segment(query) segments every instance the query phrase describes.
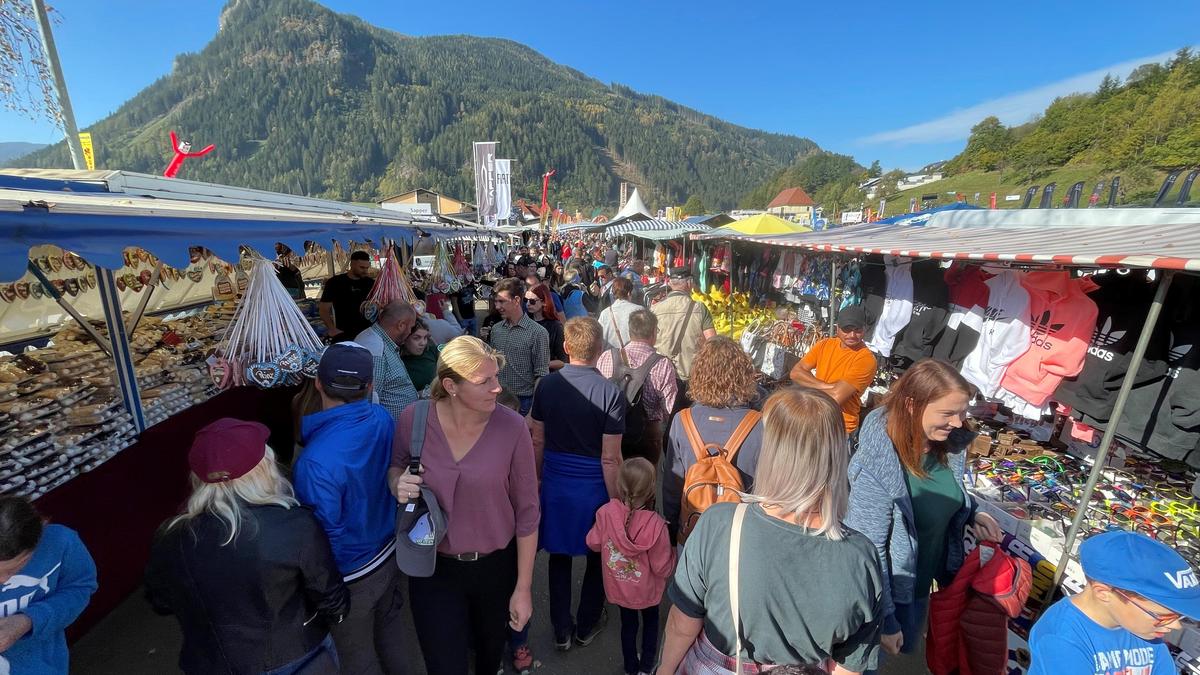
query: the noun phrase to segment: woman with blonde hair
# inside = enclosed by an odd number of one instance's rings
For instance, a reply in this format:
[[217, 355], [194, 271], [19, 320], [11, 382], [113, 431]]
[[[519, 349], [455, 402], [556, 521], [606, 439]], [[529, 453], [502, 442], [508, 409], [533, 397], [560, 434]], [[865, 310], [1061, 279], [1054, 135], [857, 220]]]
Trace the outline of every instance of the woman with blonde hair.
[[753, 489], [740, 503], [718, 503], [708, 508], [684, 546], [668, 594], [673, 604], [669, 615], [659, 673], [718, 673], [735, 671], [740, 663], [745, 673], [757, 673], [767, 664], [819, 665], [835, 673], [857, 673], [876, 665], [883, 585], [874, 547], [867, 538], [842, 526], [848, 503], [847, 475], [848, 450], [840, 408], [830, 397], [816, 390], [794, 387], [775, 393], [764, 408], [764, 437]]
[[893, 386], [883, 405], [866, 416], [858, 431], [858, 449], [849, 466], [850, 510], [846, 523], [871, 539], [884, 566], [884, 619], [882, 645], [886, 654], [911, 653], [924, 634], [929, 593], [934, 580], [951, 580], [964, 560], [964, 532], [971, 525], [977, 539], [999, 541], [1003, 534], [997, 522], [988, 514], [975, 512], [974, 503], [963, 487], [967, 450], [975, 435], [962, 427], [973, 389], [955, 368], [942, 361], [927, 358], [912, 365]]
[[[442, 347], [430, 399], [406, 408], [398, 422], [388, 483], [401, 506], [418, 497], [421, 482], [433, 493], [447, 518], [445, 535], [438, 546], [436, 564], [432, 577], [410, 577], [410, 604], [427, 671], [432, 675], [466, 675], [470, 653], [474, 651], [475, 673], [494, 673], [500, 668], [506, 636], [505, 626], [521, 632], [532, 614], [531, 586], [540, 512], [533, 448], [524, 417], [496, 402], [502, 390], [497, 374], [505, 366], [504, 356], [476, 337], [460, 336]], [[420, 451], [420, 474], [411, 474], [413, 427], [419, 411], [425, 416], [424, 439]]]
[[743, 488], [750, 486], [755, 475], [762, 441], [761, 414], [750, 406], [758, 393], [755, 367], [739, 344], [726, 337], [717, 337], [704, 342], [694, 359], [687, 391], [694, 404], [676, 414], [671, 424], [664, 454], [663, 479], [663, 515], [668, 521], [672, 540], [680, 543], [695, 524], [694, 517], [681, 523], [683, 491], [686, 473], [702, 457], [713, 451], [709, 444], [724, 448], [731, 453], [731, 464], [738, 470]]
[[177, 615], [184, 639], [178, 665], [186, 673], [338, 673], [338, 660], [328, 626], [340, 622], [349, 609], [349, 595], [334, 560], [326, 534], [311, 512], [299, 506], [288, 481], [284, 478], [267, 443], [269, 430], [260, 423], [223, 418], [199, 430], [188, 455], [193, 490], [184, 513], [165, 524], [153, 545], [145, 579], [147, 597], [157, 612]]

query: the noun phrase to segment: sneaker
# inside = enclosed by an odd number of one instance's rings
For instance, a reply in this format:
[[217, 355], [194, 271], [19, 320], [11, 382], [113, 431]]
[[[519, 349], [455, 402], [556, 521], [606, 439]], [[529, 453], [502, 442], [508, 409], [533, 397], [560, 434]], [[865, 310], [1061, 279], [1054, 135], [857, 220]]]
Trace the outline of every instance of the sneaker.
[[571, 632], [569, 632], [564, 635], [555, 635], [555, 646], [558, 651], [568, 651], [572, 644]]
[[534, 660], [531, 650], [528, 645], [523, 645], [513, 650], [512, 659], [512, 668], [520, 675], [528, 675], [533, 669]]
[[580, 635], [577, 630], [574, 637], [575, 643], [580, 646], [587, 646], [592, 643], [605, 626], [608, 618], [606, 607], [596, 623], [586, 635]]

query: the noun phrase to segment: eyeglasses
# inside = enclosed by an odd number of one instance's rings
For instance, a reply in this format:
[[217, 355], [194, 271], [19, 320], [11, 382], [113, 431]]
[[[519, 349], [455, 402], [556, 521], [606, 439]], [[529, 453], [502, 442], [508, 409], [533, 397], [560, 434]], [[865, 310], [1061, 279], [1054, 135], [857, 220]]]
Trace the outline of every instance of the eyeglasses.
[[847, 333], [862, 333], [864, 330], [862, 326], [845, 326], [839, 325], [838, 328], [840, 332]]
[[536, 297], [526, 297], [525, 300], [528, 303], [539, 303], [541, 302], [540, 298]]
[[1182, 618], [1181, 614], [1175, 612], [1157, 613], [1147, 609], [1137, 602], [1125, 592], [1120, 589], [1113, 587], [1112, 591], [1153, 619], [1155, 627], [1164, 627], [1174, 623]]

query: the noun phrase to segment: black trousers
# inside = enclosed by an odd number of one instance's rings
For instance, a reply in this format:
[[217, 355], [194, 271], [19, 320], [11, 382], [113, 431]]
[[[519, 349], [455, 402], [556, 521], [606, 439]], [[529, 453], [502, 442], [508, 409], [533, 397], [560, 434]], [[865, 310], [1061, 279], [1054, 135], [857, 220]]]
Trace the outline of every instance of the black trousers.
[[[620, 607], [621, 629], [621, 645], [625, 673], [653, 673], [657, 662], [659, 635], [659, 605], [637, 610]], [[639, 614], [641, 625], [642, 643], [640, 653], [637, 647], [637, 637], [639, 630]]]
[[595, 626], [601, 615], [605, 602], [600, 555], [594, 551], [586, 555], [586, 565], [579, 602], [576, 621], [572, 621], [571, 607], [572, 601], [572, 556], [561, 554], [550, 554], [548, 566], [549, 598], [551, 621], [556, 639], [569, 638], [573, 628], [578, 627], [578, 635], [586, 635]]
[[472, 649], [475, 653], [474, 673], [481, 674], [495, 673], [500, 666], [507, 634], [509, 600], [515, 588], [517, 576], [517, 561], [515, 541], [507, 547], [475, 561], [466, 562], [443, 557], [438, 558], [434, 575], [429, 578], [409, 578], [410, 600], [417, 635], [428, 675], [468, 675], [468, 655]]

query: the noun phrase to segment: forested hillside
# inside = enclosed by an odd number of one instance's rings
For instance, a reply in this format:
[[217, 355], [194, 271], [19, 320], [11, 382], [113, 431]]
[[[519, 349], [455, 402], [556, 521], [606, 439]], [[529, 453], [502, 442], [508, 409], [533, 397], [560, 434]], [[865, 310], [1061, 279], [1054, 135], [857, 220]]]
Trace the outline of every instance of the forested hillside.
[[1123, 82], [1108, 76], [1096, 92], [1060, 98], [1053, 102], [1038, 120], [1016, 127], [1007, 127], [991, 116], [975, 126], [965, 149], [945, 166], [948, 174], [1000, 170], [1011, 180], [1033, 180], [1060, 167], [1077, 165], [1140, 172], [1200, 164], [1200, 57], [1184, 48], [1168, 64], [1149, 64], [1139, 67]]
[[[696, 194], [710, 207], [732, 208], [738, 199], [799, 158], [818, 150], [811, 140], [741, 128], [658, 97], [640, 94], [624, 86], [603, 84], [511, 41], [460, 36], [414, 38], [376, 28], [354, 17], [336, 14], [308, 0], [232, 0], [222, 14], [222, 29], [200, 53], [179, 56], [173, 70], [91, 128], [100, 167], [159, 173], [170, 157], [167, 133], [173, 129], [199, 147], [213, 142], [218, 148], [210, 156], [184, 164], [180, 177], [349, 200], [369, 201], [417, 187], [427, 187], [473, 201], [471, 141], [496, 140], [501, 156], [515, 158], [513, 186], [516, 196], [540, 196], [540, 174], [557, 168], [552, 199], [571, 209], [615, 205], [620, 180], [637, 181], [650, 205], [676, 203]], [[69, 166], [65, 146], [57, 144], [21, 161], [26, 166]]]

